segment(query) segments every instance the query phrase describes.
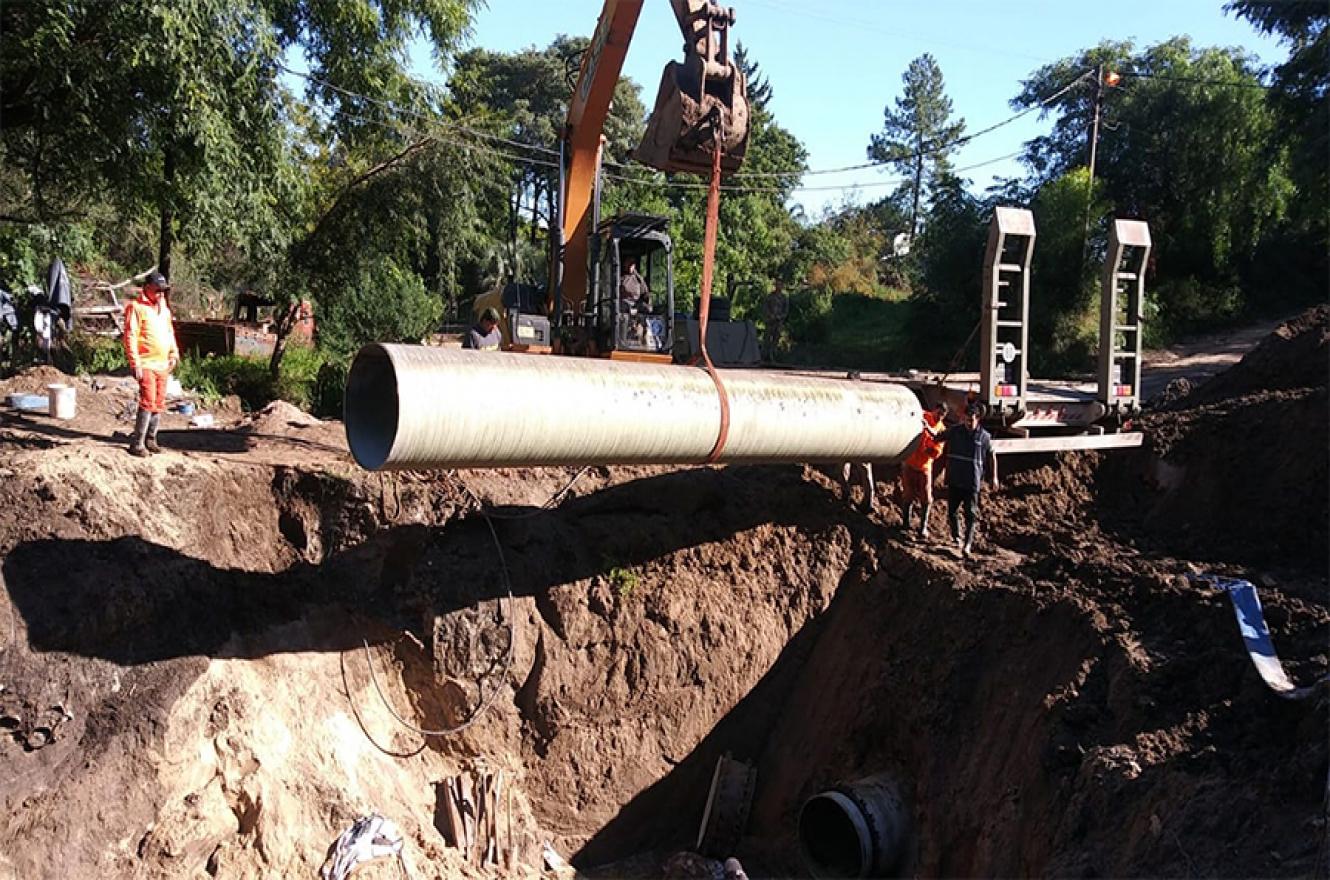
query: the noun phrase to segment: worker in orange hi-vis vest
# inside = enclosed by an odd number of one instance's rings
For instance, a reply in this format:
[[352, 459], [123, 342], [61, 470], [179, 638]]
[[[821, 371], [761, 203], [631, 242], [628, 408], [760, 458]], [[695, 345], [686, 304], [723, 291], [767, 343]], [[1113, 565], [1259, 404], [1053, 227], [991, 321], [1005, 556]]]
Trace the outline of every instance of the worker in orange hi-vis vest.
[[937, 436], [944, 430], [943, 425], [947, 410], [945, 403], [938, 403], [931, 410], [924, 412], [920, 443], [902, 466], [900, 474], [900, 502], [905, 531], [909, 531], [912, 525], [914, 505], [918, 502], [922, 509], [918, 534], [922, 539], [927, 537], [928, 523], [933, 497], [933, 462], [941, 456], [944, 447]]
[[165, 408], [168, 377], [179, 362], [179, 352], [174, 333], [170, 309], [165, 297], [171, 287], [160, 273], [154, 272], [146, 279], [138, 298], [126, 305], [124, 325], [124, 346], [130, 368], [139, 386], [139, 402], [134, 432], [129, 449], [130, 454], [140, 457], [161, 451], [156, 439], [161, 414]]

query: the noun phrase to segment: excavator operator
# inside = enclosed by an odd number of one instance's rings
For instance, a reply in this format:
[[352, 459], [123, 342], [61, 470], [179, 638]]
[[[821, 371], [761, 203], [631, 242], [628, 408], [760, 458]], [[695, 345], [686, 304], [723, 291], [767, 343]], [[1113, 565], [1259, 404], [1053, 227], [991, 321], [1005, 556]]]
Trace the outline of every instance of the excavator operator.
[[638, 272], [638, 260], [635, 256], [625, 257], [619, 283], [619, 312], [624, 313], [651, 313], [651, 293], [648, 283]]

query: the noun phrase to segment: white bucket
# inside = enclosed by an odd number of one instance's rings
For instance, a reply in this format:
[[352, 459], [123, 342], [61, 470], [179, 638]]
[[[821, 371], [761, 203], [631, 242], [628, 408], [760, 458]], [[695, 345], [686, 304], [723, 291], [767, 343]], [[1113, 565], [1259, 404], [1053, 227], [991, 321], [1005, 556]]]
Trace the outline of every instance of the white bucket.
[[70, 420], [76, 416], [76, 391], [74, 387], [62, 384], [52, 384], [47, 386], [49, 405], [48, 414], [55, 419]]

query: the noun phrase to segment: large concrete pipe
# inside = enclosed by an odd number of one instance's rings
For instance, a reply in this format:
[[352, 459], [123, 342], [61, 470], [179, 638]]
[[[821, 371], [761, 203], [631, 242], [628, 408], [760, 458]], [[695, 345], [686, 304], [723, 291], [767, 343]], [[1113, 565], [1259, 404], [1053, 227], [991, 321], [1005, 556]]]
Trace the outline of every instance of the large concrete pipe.
[[798, 833], [801, 853], [806, 867], [815, 878], [856, 878], [893, 876], [899, 869], [909, 830], [908, 815], [895, 783], [888, 776], [878, 775], [855, 782], [837, 786], [807, 800], [800, 811]]
[[[705, 462], [716, 443], [722, 415], [717, 388], [705, 371], [695, 368], [566, 357], [469, 351], [434, 347], [374, 344], [359, 351], [347, 378], [344, 416], [349, 446], [357, 462], [368, 470], [607, 464], [683, 464]], [[730, 404], [730, 431], [718, 461], [752, 463], [801, 463], [898, 460], [910, 451], [920, 431], [921, 406], [912, 392], [898, 385], [789, 375], [772, 372], [721, 371]]]

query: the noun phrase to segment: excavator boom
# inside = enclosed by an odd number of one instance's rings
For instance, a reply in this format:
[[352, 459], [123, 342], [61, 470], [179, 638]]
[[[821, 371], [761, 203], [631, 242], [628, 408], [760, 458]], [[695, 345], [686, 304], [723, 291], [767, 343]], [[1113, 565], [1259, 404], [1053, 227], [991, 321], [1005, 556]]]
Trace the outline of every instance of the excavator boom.
[[[720, 145], [723, 169], [735, 170], [742, 159], [748, 140], [749, 112], [744, 74], [729, 58], [728, 32], [735, 19], [733, 8], [721, 8], [714, 0], [669, 0], [685, 40], [685, 60], [667, 64], [644, 138], [633, 155], [641, 162], [667, 172], [710, 173], [715, 146]], [[606, 0], [589, 48], [583, 58], [579, 76], [570, 104], [564, 134], [565, 171], [559, 225], [562, 236], [562, 276], [552, 267], [550, 291], [561, 290], [563, 311], [581, 312], [588, 290], [589, 239], [592, 225], [592, 211], [601, 162], [604, 123], [643, 4], [642, 0]]]

